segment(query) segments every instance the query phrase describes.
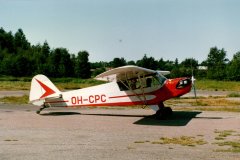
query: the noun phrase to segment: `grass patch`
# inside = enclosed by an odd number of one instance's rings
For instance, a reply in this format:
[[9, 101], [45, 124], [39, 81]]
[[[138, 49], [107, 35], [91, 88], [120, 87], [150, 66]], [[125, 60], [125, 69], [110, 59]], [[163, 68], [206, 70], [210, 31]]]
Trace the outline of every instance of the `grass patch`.
[[6, 76], [0, 76], [0, 81], [15, 81], [30, 82], [32, 78], [33, 77], [20, 77]]
[[240, 139], [238, 140], [232, 140], [230, 141], [225, 139], [230, 136], [235, 136], [238, 134], [233, 134], [237, 132], [233, 130], [232, 130], [216, 130], [213, 132], [218, 134], [218, 136], [214, 139], [219, 140], [226, 140], [224, 141], [220, 141], [219, 143], [219, 141], [212, 144], [217, 144], [219, 146], [227, 146], [231, 148], [223, 149], [218, 149], [214, 151], [218, 152], [229, 152], [240, 153]]
[[223, 137], [215, 137], [215, 140], [225, 140], [225, 138]]
[[128, 150], [135, 149], [137, 148], [130, 146], [127, 147]]
[[240, 112], [240, 101], [234, 101], [228, 100], [224, 98], [220, 97], [210, 97], [208, 98], [198, 98], [196, 103], [196, 99], [190, 98], [181, 98], [171, 99], [166, 101], [165, 104], [170, 106], [177, 110], [190, 110], [209, 111], [221, 111], [236, 112]]
[[[56, 86], [60, 90], [67, 90], [84, 88], [101, 84], [105, 83], [105, 82], [93, 79], [86, 79], [68, 78], [50, 78], [50, 79]], [[12, 77], [8, 78], [1, 78], [0, 76], [0, 90], [30, 90], [31, 80], [31, 78], [24, 77], [22, 78], [16, 78]]]
[[228, 100], [224, 98], [220, 97], [221, 98], [214, 97], [211, 97], [207, 98], [198, 98], [196, 102], [196, 99], [192, 98], [193, 99], [188, 98], [188, 99], [183, 98], [182, 100], [182, 98], [178, 99], [172, 99], [168, 100], [166, 104], [171, 104], [169, 105], [178, 104], [188, 104], [192, 106], [238, 106], [240, 105], [240, 101], [236, 101]]
[[206, 140], [205, 142], [204, 139], [198, 139], [194, 137], [186, 136], [182, 136], [180, 137], [176, 137], [170, 138], [164, 137], [160, 138], [160, 141], [153, 141], [152, 144], [178, 144], [184, 146], [193, 146], [191, 147], [198, 145], [202, 145], [207, 144]]
[[229, 94], [228, 93], [227, 97], [240, 97], [240, 93], [236, 92], [233, 92]]
[[147, 140], [145, 141], [136, 141], [133, 143], [147, 143], [151, 141]]
[[[66, 77], [68, 78], [48, 78], [60, 89], [74, 89], [83, 88], [87, 87], [102, 84], [107, 82], [100, 81], [93, 79], [86, 79], [72, 78]], [[229, 81], [225, 81], [205, 80], [198, 80], [194, 83], [196, 83], [196, 87], [198, 90], [202, 90], [223, 91], [234, 91], [239, 92], [240, 90], [240, 82]], [[18, 77], [4, 76], [0, 76], [0, 90], [28, 90], [30, 87], [30, 85], [32, 77]], [[239, 94], [234, 94], [236, 95], [229, 95], [232, 96], [240, 96]]]
[[233, 135], [231, 134], [237, 132], [233, 130], [224, 130], [222, 131], [216, 130], [213, 132], [219, 134], [218, 137], [227, 137]]
[[224, 140], [229, 136], [233, 136], [231, 135], [237, 131], [231, 130], [227, 130], [219, 131], [221, 130], [216, 130], [213, 132], [218, 134], [217, 138], [216, 136], [215, 139], [216, 140]]
[[218, 144], [220, 146], [230, 146], [235, 148], [239, 148], [240, 150], [240, 142], [232, 141], [225, 141], [223, 142], [217, 142], [214, 144]]
[[181, 111], [183, 110], [192, 111], [190, 110], [194, 111], [198, 110], [199, 111], [214, 111], [229, 112], [240, 112], [240, 110], [239, 106], [193, 106], [191, 107], [177, 107], [173, 109], [176, 110], [181, 110]]
[[215, 151], [220, 152], [229, 152], [240, 153], [240, 142], [238, 141], [226, 141], [222, 142], [217, 142], [213, 144], [217, 144], [219, 146], [228, 146], [231, 148], [225, 149], [219, 149]]
[[7, 140], [3, 140], [8, 142], [15, 141], [19, 141], [15, 139], [5, 139]]
[[204, 90], [221, 91], [240, 91], [240, 82], [232, 81], [224, 81], [208, 80], [198, 80], [194, 83], [196, 83], [196, 88], [200, 90]]
[[160, 141], [154, 141], [150, 143], [154, 144], [164, 144], [164, 142]]
[[0, 90], [29, 90], [30, 88], [30, 82], [16, 81], [0, 81]]
[[214, 151], [216, 152], [227, 152], [240, 153], [240, 149], [238, 148], [231, 148], [227, 149], [218, 149]]
[[136, 141], [133, 143], [145, 143], [145, 141]]
[[200, 134], [196, 136], [203, 137], [205, 136]]
[[24, 96], [18, 97], [13, 96], [0, 98], [0, 102], [12, 104], [27, 104], [29, 101], [29, 96], [25, 95]]

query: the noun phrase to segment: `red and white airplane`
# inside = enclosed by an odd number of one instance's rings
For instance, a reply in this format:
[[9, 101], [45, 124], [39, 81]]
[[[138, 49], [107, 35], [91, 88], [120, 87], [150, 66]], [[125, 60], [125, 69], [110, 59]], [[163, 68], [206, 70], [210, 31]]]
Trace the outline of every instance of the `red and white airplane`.
[[147, 106], [156, 111], [157, 118], [165, 118], [173, 113], [171, 107], [164, 107], [164, 101], [174, 97], [178, 97], [183, 95], [189, 92], [193, 84], [194, 79], [188, 78], [184, 78], [168, 79], [163, 76], [171, 72], [168, 71], [157, 71], [144, 68], [136, 66], [129, 65], [110, 70], [98, 75], [95, 79], [107, 81], [110, 82], [103, 84], [99, 85], [81, 89], [63, 92], [59, 91], [55, 85], [44, 75], [37, 75], [32, 79], [29, 99], [30, 103], [42, 107], [37, 111], [38, 115], [44, 108], [53, 107], [70, 107], [93, 106], [125, 106], [140, 105]]

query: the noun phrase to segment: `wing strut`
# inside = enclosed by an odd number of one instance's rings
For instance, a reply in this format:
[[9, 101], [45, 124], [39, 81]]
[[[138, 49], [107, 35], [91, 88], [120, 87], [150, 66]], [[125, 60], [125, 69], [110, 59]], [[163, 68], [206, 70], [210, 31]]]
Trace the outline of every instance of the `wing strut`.
[[131, 87], [131, 85], [128, 80], [127, 74], [125, 71], [125, 75], [126, 81], [128, 85], [126, 85], [120, 78], [119, 80], [123, 85], [131, 91], [132, 91], [135, 96], [139, 98], [138, 99], [144, 103], [143, 108], [142, 106], [143, 110], [147, 105], [147, 102], [146, 97], [144, 93], [143, 85], [139, 75], [138, 76], [140, 83], [142, 94], [144, 98], [144, 99], [143, 101], [139, 94], [136, 93]]
[[[146, 97], [144, 91], [142, 82], [139, 74], [138, 73], [138, 78], [140, 82], [140, 85], [143, 97], [144, 97], [144, 106], [142, 107], [143, 109], [146, 108], [147, 104]], [[145, 78], [144, 74], [143, 77], [144, 78]]]

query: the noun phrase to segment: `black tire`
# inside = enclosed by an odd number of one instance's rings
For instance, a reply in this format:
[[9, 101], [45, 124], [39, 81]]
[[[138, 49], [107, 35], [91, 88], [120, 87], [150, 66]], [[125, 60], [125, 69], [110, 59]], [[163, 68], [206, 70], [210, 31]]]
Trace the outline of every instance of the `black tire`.
[[164, 107], [164, 114], [165, 112], [166, 116], [168, 116], [168, 117], [172, 115], [173, 113], [172, 109], [169, 107]]
[[164, 112], [164, 108], [160, 108], [156, 113], [155, 116], [156, 114], [156, 119], [161, 120], [167, 119], [166, 118], [166, 116]]
[[162, 120], [166, 119], [172, 115], [172, 109], [169, 107], [164, 107], [162, 108], [161, 108], [157, 111], [155, 115], [156, 115], [156, 119]]

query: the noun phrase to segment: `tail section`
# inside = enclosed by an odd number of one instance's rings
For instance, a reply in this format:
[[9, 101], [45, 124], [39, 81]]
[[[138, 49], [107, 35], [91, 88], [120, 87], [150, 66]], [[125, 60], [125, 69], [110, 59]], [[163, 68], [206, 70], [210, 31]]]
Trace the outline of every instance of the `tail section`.
[[31, 82], [31, 86], [29, 99], [30, 103], [32, 103], [39, 106], [43, 105], [46, 98], [48, 98], [59, 97], [59, 96], [61, 93], [57, 88], [46, 76], [42, 75], [37, 75], [35, 76], [34, 76]]

